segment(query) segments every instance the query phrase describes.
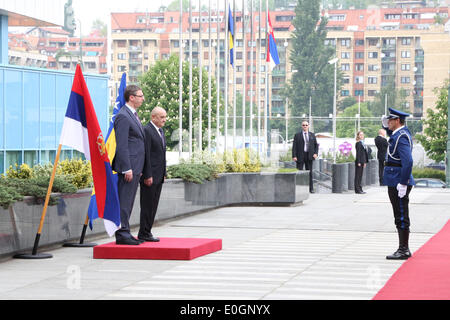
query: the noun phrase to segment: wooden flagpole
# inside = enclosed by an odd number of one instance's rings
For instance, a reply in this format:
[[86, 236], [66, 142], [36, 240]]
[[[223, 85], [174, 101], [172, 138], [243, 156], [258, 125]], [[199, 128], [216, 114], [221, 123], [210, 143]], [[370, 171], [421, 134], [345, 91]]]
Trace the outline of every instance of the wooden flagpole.
[[58, 164], [62, 146], [63, 145], [59, 144], [58, 150], [56, 155], [51, 178], [50, 179], [48, 188], [43, 209], [38, 230], [35, 239], [34, 245], [31, 254], [18, 254], [13, 256], [14, 258], [27, 259], [44, 259], [54, 257], [50, 254], [44, 253], [37, 253], [37, 250], [41, 234], [45, 219], [46, 214], [51, 193], [55, 176], [56, 174], [57, 164]]

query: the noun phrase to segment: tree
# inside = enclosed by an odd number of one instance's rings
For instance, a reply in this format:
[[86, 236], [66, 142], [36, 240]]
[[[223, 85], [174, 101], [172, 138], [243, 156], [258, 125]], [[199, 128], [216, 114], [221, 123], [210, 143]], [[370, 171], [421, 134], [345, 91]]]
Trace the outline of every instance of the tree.
[[444, 85], [440, 88], [436, 88], [434, 91], [438, 98], [434, 111], [433, 109], [427, 109], [427, 117], [423, 122], [425, 127], [423, 135], [419, 134], [416, 134], [416, 139], [421, 143], [429, 157], [437, 162], [443, 161], [445, 158], [447, 146], [448, 111], [448, 88], [450, 84], [450, 80], [446, 80]]
[[[293, 25], [295, 28], [292, 39], [292, 49], [290, 54], [290, 58], [292, 65], [292, 69], [297, 71], [293, 75], [291, 80], [285, 88], [284, 94], [289, 97], [291, 108], [291, 114], [309, 114], [309, 100], [312, 96], [312, 112], [313, 116], [328, 116], [333, 111], [334, 85], [334, 66], [328, 63], [335, 55], [335, 48], [331, 46], [326, 46], [325, 42], [327, 34], [325, 29], [327, 22], [326, 17], [321, 17], [319, 0], [298, 0], [295, 11], [296, 15], [293, 21]], [[337, 93], [341, 87], [342, 79], [341, 73], [339, 70], [337, 80]], [[316, 126], [314, 130], [319, 131], [324, 129]]]
[[[165, 134], [167, 141], [167, 146], [169, 150], [178, 145], [179, 113], [179, 60], [178, 55], [171, 55], [168, 60], [157, 61], [155, 65], [150, 68], [149, 71], [141, 75], [139, 79], [145, 98], [145, 102], [138, 110], [141, 121], [145, 124], [149, 122], [151, 110], [155, 107], [159, 106], [163, 108], [167, 111], [167, 121], [165, 125]], [[183, 149], [185, 149], [187, 144], [187, 131], [189, 127], [189, 65], [186, 61], [182, 68], [183, 85], [182, 100], [182, 115], [183, 137]], [[193, 86], [192, 95], [192, 108], [193, 146], [198, 142], [199, 100], [199, 69], [193, 66], [192, 71]], [[202, 95], [202, 126], [203, 148], [207, 147], [208, 111], [208, 73], [203, 68]], [[215, 79], [211, 80], [211, 126], [212, 130], [211, 135], [215, 137], [216, 119], [216, 86]]]
[[91, 30], [94, 31], [98, 31], [101, 36], [106, 37], [107, 37], [107, 27], [106, 23], [105, 23], [100, 19], [96, 19], [92, 24]]
[[[356, 137], [357, 127], [357, 120], [358, 120], [355, 116], [358, 112], [358, 103], [350, 107], [346, 108], [344, 112], [341, 115], [341, 117], [354, 118], [354, 120], [345, 120], [339, 121], [339, 116], [337, 119], [336, 129], [336, 133], [337, 137], [343, 138]], [[364, 132], [366, 137], [376, 137], [381, 126], [381, 121], [378, 121], [378, 123], [362, 119], [360, 122], [360, 129]], [[361, 112], [360, 117], [363, 118], [369, 117], [373, 117], [373, 115], [368, 108], [367, 103], [361, 103], [360, 112]]]

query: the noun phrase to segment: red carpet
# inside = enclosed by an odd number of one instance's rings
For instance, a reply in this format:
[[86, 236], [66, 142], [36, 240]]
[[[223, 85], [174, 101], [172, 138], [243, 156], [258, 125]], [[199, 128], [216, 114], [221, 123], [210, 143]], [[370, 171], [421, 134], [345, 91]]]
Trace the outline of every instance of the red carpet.
[[160, 238], [160, 242], [145, 242], [139, 245], [117, 245], [113, 242], [93, 247], [93, 259], [141, 259], [164, 260], [191, 260], [204, 255], [215, 252], [222, 249], [222, 239], [185, 238]]
[[375, 295], [374, 300], [450, 300], [450, 220], [445, 226], [406, 261], [401, 266], [392, 276], [381, 290]]

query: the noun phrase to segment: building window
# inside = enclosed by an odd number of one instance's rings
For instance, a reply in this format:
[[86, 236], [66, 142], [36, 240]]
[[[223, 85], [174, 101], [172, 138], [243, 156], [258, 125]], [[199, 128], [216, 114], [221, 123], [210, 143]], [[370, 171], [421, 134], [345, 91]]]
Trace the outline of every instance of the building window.
[[377, 82], [377, 77], [371, 76], [369, 76], [368, 79], [368, 83], [371, 84], [376, 84]]
[[402, 45], [411, 45], [411, 38], [407, 37], [403, 38], [402, 39]]
[[355, 71], [364, 71], [364, 64], [358, 63], [356, 64], [355, 65]]
[[362, 76], [355, 76], [354, 81], [355, 84], [363, 84], [364, 82], [364, 77]]
[[350, 52], [341, 52], [341, 58], [344, 59], [350, 59]]
[[368, 71], [377, 71], [378, 69], [378, 65], [369, 64], [368, 67]]
[[356, 39], [355, 41], [355, 45], [358, 46], [364, 46], [364, 39]]
[[355, 94], [353, 95], [358, 96], [363, 96], [364, 95], [364, 91], [362, 90], [355, 90]]
[[410, 58], [411, 56], [411, 55], [410, 51], [401, 51], [401, 57], [404, 58]]
[[349, 71], [350, 69], [350, 64], [341, 64], [341, 70], [344, 71]]
[[341, 39], [341, 46], [345, 46], [350, 47], [351, 42], [350, 41], [352, 40], [348, 39]]
[[377, 91], [375, 90], [368, 90], [368, 96], [372, 96], [371, 97], [376, 95]]
[[341, 90], [341, 96], [349, 96], [350, 93], [349, 90]]
[[368, 55], [369, 58], [378, 58], [378, 52], [369, 52]]
[[118, 53], [117, 55], [117, 59], [120, 60], [125, 60], [126, 58], [126, 53]]
[[364, 52], [355, 52], [355, 59], [364, 59]]
[[410, 64], [401, 64], [401, 70], [404, 71], [409, 71], [410, 69]]
[[410, 83], [410, 77], [401, 77], [401, 83], [405, 84]]
[[350, 78], [348, 77], [343, 77], [343, 84], [349, 84], [350, 82]]

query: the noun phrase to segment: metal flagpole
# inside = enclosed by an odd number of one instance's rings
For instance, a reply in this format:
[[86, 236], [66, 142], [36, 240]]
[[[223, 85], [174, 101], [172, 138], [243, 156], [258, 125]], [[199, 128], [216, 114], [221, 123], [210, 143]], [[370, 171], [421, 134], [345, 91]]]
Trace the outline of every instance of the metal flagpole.
[[198, 52], [197, 56], [198, 60], [199, 84], [199, 114], [198, 118], [199, 124], [198, 123], [199, 128], [198, 139], [198, 150], [203, 151], [202, 144], [203, 139], [202, 134], [202, 118], [203, 108], [202, 104], [203, 94], [203, 80], [202, 76], [203, 72], [202, 61], [203, 56], [202, 47], [202, 28], [201, 17], [202, 19], [201, 12], [201, 0], [199, 0], [199, 35]]
[[251, 78], [250, 87], [251, 96], [250, 103], [250, 120], [249, 124], [250, 126], [249, 131], [250, 129], [250, 148], [252, 148], [253, 142], [253, 111], [254, 89], [254, 56], [255, 52], [254, 49], [254, 45], [253, 38], [254, 40], [253, 31], [254, 33], [253, 26], [253, 0], [251, 0], [250, 5], [250, 26], [251, 30], [250, 34], [251, 52], [251, 61], [250, 63], [251, 67], [250, 80]]
[[[269, 97], [269, 77], [268, 73], [269, 63], [267, 63], [267, 58], [268, 58], [266, 55], [265, 73], [265, 80], [266, 88], [265, 93], [264, 116], [264, 130], [265, 160], [269, 154], [268, 137], [269, 132], [268, 129], [268, 119]], [[265, 26], [266, 24], [265, 33], [265, 50], [267, 56], [268, 53], [268, 41], [267, 37], [268, 29], [268, 0], [266, 0], [266, 5]]]
[[237, 51], [236, 43], [235, 39], [237, 35], [236, 24], [236, 10], [235, 0], [233, 0], [233, 30], [234, 34], [233, 39], [233, 149], [237, 148], [236, 147], [236, 49]]
[[182, 128], [183, 130], [182, 121], [183, 115], [182, 111], [183, 101], [183, 83], [182, 75], [183, 53], [183, 47], [182, 24], [183, 12], [183, 8], [182, 4], [183, 0], [179, 0], [180, 9], [179, 32], [179, 160], [181, 160], [182, 156], [182, 147], [183, 143], [182, 136]]
[[225, 92], [224, 99], [225, 97], [224, 116], [224, 152], [227, 151], [228, 129], [228, 103], [229, 83], [228, 85], [229, 77], [229, 65], [228, 67], [229, 59], [229, 30], [228, 32], [229, 26], [229, 0], [226, 0], [225, 11], [225, 41], [224, 39], [225, 45], [225, 85], [224, 90], [225, 88]]
[[246, 98], [247, 94], [246, 85], [247, 80], [246, 71], [247, 66], [246, 62], [247, 48], [245, 35], [246, 31], [245, 16], [245, 1], [247, 0], [242, 0], [242, 28], [243, 50], [243, 74], [242, 81], [243, 85], [242, 96], [242, 140], [243, 138], [242, 146], [245, 150], [246, 125], [246, 116], [245, 118], [246, 113], [245, 109], [246, 103]]
[[220, 29], [219, 14], [219, 10], [220, 0], [217, 0], [216, 17], [217, 33], [216, 50], [217, 48], [216, 55], [216, 62], [217, 68], [216, 73], [217, 71], [216, 83], [217, 87], [216, 88], [216, 116], [217, 120], [216, 129], [216, 147], [215, 145], [216, 153], [217, 155], [218, 151], [220, 132]]
[[192, 42], [193, 44], [192, 37], [192, 0], [189, 0], [189, 158], [193, 157], [192, 156]]
[[261, 90], [260, 86], [261, 80], [261, 28], [261, 0], [259, 0], [259, 10], [258, 15], [259, 13], [258, 30], [258, 39], [259, 39], [257, 47], [257, 56], [256, 54], [257, 62], [257, 118], [257, 135], [258, 139], [257, 146], [257, 151], [259, 157], [261, 154], [261, 147], [260, 143], [261, 137], [261, 118], [260, 120], [261, 112]]
[[209, 38], [208, 43], [209, 47], [208, 58], [208, 151], [212, 150], [211, 149], [211, 70], [212, 62], [211, 64], [212, 54], [211, 49], [212, 45], [211, 40], [211, 0], [209, 0], [208, 24], [208, 34]]

